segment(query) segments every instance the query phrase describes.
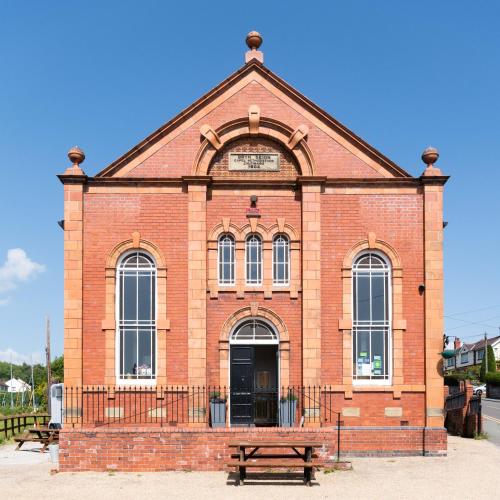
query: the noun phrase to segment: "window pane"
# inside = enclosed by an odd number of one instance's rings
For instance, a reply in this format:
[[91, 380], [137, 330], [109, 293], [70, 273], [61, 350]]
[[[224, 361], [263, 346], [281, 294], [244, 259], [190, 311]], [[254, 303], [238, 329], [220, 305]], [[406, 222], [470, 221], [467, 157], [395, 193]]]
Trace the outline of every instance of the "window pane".
[[124, 330], [124, 342], [123, 347], [124, 351], [123, 354], [124, 368], [123, 375], [135, 375], [137, 371], [137, 336], [136, 331], [132, 330]]
[[370, 346], [370, 336], [369, 331], [365, 330], [358, 330], [356, 333], [357, 340], [356, 345], [356, 372], [358, 377], [365, 378], [369, 378], [371, 374], [371, 365], [370, 361], [371, 357]]
[[356, 287], [356, 315], [355, 319], [358, 321], [370, 321], [370, 281], [369, 276], [365, 275], [358, 275], [355, 281]]
[[138, 367], [137, 372], [138, 376], [143, 377], [148, 377], [152, 376], [152, 364], [151, 341], [151, 330], [147, 329], [138, 331], [139, 344]]
[[139, 305], [138, 318], [140, 320], [149, 320], [154, 319], [152, 316], [151, 304], [152, 282], [152, 277], [149, 273], [146, 275], [139, 275], [138, 280], [138, 284], [139, 288], [138, 292], [138, 307]]
[[382, 275], [372, 275], [372, 321], [383, 321], [386, 319], [385, 312], [385, 277]]
[[385, 331], [381, 329], [382, 330], [372, 330], [371, 335], [371, 351], [372, 375], [376, 377], [381, 377], [386, 375], [385, 362], [385, 346], [386, 342], [385, 335]]
[[123, 320], [137, 320], [137, 279], [135, 274], [126, 274], [123, 277], [123, 305], [124, 309], [123, 314]]

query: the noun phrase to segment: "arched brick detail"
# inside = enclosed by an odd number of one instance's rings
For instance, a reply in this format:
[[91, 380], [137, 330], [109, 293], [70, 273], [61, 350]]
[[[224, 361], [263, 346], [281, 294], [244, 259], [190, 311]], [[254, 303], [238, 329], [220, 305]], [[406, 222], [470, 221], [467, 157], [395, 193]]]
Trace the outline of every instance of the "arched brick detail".
[[285, 387], [289, 385], [289, 374], [290, 370], [289, 361], [289, 334], [285, 323], [277, 314], [270, 309], [264, 307], [260, 307], [257, 303], [252, 303], [250, 306], [244, 307], [236, 311], [226, 320], [221, 329], [219, 340], [219, 369], [220, 385], [224, 386], [228, 385], [229, 378], [229, 338], [234, 328], [241, 320], [254, 318], [257, 319], [263, 319], [272, 324], [278, 333], [279, 339], [280, 365], [280, 385]]
[[[360, 241], [353, 245], [344, 258], [342, 270], [343, 300], [343, 315], [339, 322], [339, 330], [343, 332], [343, 387], [346, 397], [352, 397], [352, 392], [361, 387], [353, 386], [352, 367], [352, 266], [356, 257], [363, 251], [378, 251], [384, 254], [390, 262], [391, 266], [392, 292], [392, 326], [393, 346], [392, 355], [393, 367], [392, 386], [403, 386], [403, 333], [406, 329], [406, 322], [403, 318], [403, 289], [402, 285], [403, 271], [401, 260], [397, 251], [389, 243], [376, 239], [374, 234], [370, 232], [368, 239]], [[394, 397], [400, 397], [400, 391], [393, 389]]]
[[238, 138], [251, 137], [262, 137], [275, 140], [291, 152], [298, 164], [302, 175], [307, 176], [313, 176], [315, 171], [314, 159], [311, 151], [305, 140], [301, 140], [292, 148], [289, 147], [289, 140], [294, 130], [283, 123], [273, 119], [261, 117], [259, 125], [259, 130], [258, 134], [251, 134], [250, 132], [248, 116], [225, 124], [215, 131], [220, 142], [217, 149], [212, 145], [208, 139], [203, 140], [194, 161], [192, 171], [192, 175], [207, 175], [211, 163], [216, 153], [230, 142]]
[[143, 239], [139, 235], [138, 242], [136, 242], [132, 239], [126, 240], [115, 246], [106, 259], [106, 268], [116, 268], [119, 258], [126, 252], [130, 250], [137, 250], [141, 249], [151, 254], [155, 260], [156, 265], [158, 269], [166, 269], [166, 263], [162, 253], [154, 243]]
[[401, 269], [402, 266], [400, 257], [396, 250], [389, 244], [381, 240], [374, 239], [373, 242], [367, 239], [360, 241], [353, 246], [346, 255], [343, 262], [343, 268], [352, 268], [352, 263], [357, 255], [364, 250], [378, 250], [385, 254], [390, 261], [392, 269]]
[[225, 230], [221, 222], [213, 227], [208, 236], [208, 242], [217, 242], [222, 234], [231, 234], [236, 240], [240, 239], [240, 233], [241, 231], [239, 227], [234, 224], [230, 223], [228, 232]]
[[287, 328], [282, 319], [274, 312], [270, 309], [263, 307], [256, 307], [256, 313], [252, 313], [252, 306], [248, 306], [242, 308], [235, 312], [227, 319], [222, 328], [219, 339], [220, 342], [229, 342], [230, 335], [235, 325], [240, 321], [246, 318], [263, 318], [272, 324], [276, 329], [278, 333], [280, 342], [289, 342], [289, 336]]
[[277, 234], [285, 234], [289, 237], [290, 241], [299, 241], [299, 235], [295, 228], [291, 225], [286, 223], [285, 222], [283, 230], [279, 230], [278, 224], [271, 225], [268, 229], [268, 236], [272, 241]]
[[157, 337], [157, 384], [166, 384], [166, 331], [170, 329], [170, 322], [167, 316], [167, 269], [166, 262], [162, 253], [154, 243], [140, 238], [139, 233], [134, 233], [132, 239], [123, 241], [116, 245], [108, 255], [106, 260], [105, 271], [105, 318], [102, 322], [102, 329], [105, 335], [105, 384], [113, 385], [117, 383], [115, 362], [116, 356], [116, 310], [115, 306], [116, 292], [116, 279], [117, 267], [119, 260], [124, 253], [133, 250], [142, 250], [148, 253], [155, 259], [157, 279], [157, 319], [156, 323]]

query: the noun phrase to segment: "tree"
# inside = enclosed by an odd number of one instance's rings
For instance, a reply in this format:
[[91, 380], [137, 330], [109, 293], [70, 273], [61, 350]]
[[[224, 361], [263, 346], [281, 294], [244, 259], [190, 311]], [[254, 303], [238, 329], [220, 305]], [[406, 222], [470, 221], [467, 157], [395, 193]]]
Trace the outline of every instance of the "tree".
[[488, 360], [488, 373], [495, 372], [497, 371], [497, 367], [495, 359], [495, 353], [493, 352], [493, 348], [489, 345], [485, 355], [483, 357], [483, 361], [481, 361], [481, 369], [479, 373], [479, 379], [482, 382], [486, 382], [486, 360]]

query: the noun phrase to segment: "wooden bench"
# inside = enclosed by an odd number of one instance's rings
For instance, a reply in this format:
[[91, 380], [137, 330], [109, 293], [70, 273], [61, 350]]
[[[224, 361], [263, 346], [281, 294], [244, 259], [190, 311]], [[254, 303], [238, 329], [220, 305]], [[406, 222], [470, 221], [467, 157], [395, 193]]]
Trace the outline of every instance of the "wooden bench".
[[59, 439], [59, 430], [46, 427], [35, 427], [25, 431], [20, 437], [14, 439], [14, 441], [18, 443], [16, 451], [22, 447], [25, 442], [37, 442], [43, 445], [39, 451], [43, 453], [49, 445], [54, 443], [58, 443]]
[[[256, 441], [254, 442], [237, 442], [229, 443], [229, 447], [236, 447], [239, 452], [236, 456], [237, 460], [228, 461], [225, 465], [228, 467], [236, 467], [239, 471], [239, 479], [236, 484], [239, 485], [244, 483], [247, 468], [258, 468], [303, 469], [304, 473], [303, 478], [305, 485], [312, 486], [311, 481], [313, 477], [313, 469], [321, 467], [323, 464], [313, 459], [313, 449], [323, 445], [319, 443], [284, 441]], [[270, 449], [271, 448], [284, 448], [291, 449], [294, 453], [273, 454], [257, 453], [260, 448]], [[304, 453], [300, 452], [298, 448], [304, 448]], [[247, 448], [251, 448], [251, 451], [247, 453]]]

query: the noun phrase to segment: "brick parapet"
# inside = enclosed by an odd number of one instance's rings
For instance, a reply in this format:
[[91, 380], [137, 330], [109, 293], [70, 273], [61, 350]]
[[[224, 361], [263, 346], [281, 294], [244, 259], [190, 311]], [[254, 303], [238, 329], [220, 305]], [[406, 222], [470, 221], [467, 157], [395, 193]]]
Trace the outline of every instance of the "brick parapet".
[[[224, 464], [235, 450], [228, 447], [229, 442], [241, 440], [282, 440], [301, 441], [308, 440], [325, 444], [315, 452], [326, 462], [335, 460], [338, 446], [336, 428], [301, 428], [291, 429], [269, 428], [210, 429], [182, 428], [105, 428], [65, 429], [60, 432], [60, 453], [59, 464], [61, 472], [119, 470], [124, 471], [150, 471], [183, 470], [214, 471], [224, 469]], [[392, 456], [445, 455], [447, 448], [446, 432], [444, 428], [404, 427], [342, 427], [340, 440], [341, 456]]]

